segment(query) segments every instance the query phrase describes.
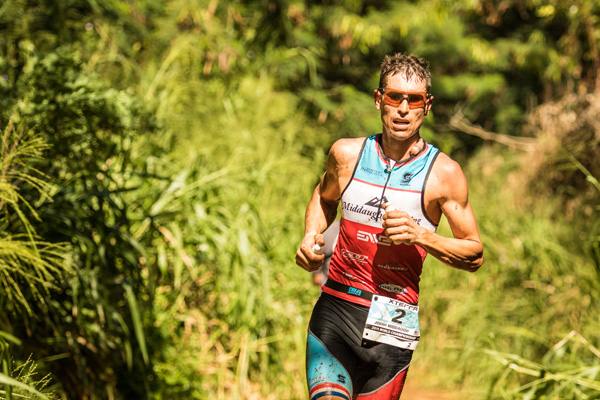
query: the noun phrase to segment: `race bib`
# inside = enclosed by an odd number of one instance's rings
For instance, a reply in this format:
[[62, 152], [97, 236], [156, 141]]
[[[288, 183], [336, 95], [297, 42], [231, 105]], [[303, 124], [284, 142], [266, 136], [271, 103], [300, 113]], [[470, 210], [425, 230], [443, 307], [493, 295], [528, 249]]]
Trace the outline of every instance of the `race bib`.
[[394, 299], [379, 295], [374, 295], [372, 300], [363, 334], [363, 339], [387, 344], [406, 349], [415, 350], [419, 341], [420, 333], [418, 315], [419, 307]]

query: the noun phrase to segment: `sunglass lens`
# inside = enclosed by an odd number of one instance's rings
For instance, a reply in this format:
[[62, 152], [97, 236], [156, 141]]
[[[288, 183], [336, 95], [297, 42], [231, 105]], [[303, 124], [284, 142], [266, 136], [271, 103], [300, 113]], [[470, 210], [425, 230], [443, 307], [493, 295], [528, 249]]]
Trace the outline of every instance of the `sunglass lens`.
[[409, 107], [412, 108], [419, 108], [424, 106], [425, 102], [425, 100], [422, 95], [418, 94], [410, 94], [406, 97], [408, 97]]
[[424, 95], [417, 93], [406, 93], [391, 91], [386, 91], [383, 95], [383, 99], [385, 103], [393, 107], [398, 107], [406, 97], [409, 107], [412, 109], [424, 107], [426, 101]]
[[399, 106], [405, 96], [401, 93], [397, 92], [392, 92], [390, 93], [386, 93], [384, 94], [384, 98], [388, 104], [395, 107]]

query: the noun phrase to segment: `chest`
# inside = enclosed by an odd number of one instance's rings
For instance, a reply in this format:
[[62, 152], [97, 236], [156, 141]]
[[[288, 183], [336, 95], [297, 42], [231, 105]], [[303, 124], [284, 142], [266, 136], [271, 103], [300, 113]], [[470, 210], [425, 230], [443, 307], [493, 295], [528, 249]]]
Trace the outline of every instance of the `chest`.
[[427, 183], [430, 178], [432, 166], [438, 151], [429, 145], [419, 155], [404, 162], [395, 162], [382, 156], [375, 142], [367, 142], [350, 176], [342, 177], [344, 190], [341, 199], [342, 217], [354, 222], [375, 227], [381, 227], [384, 203], [390, 203], [397, 209], [405, 211], [420, 225], [435, 232], [438, 220], [434, 222], [428, 218], [428, 212], [435, 200], [429, 197], [426, 191]]

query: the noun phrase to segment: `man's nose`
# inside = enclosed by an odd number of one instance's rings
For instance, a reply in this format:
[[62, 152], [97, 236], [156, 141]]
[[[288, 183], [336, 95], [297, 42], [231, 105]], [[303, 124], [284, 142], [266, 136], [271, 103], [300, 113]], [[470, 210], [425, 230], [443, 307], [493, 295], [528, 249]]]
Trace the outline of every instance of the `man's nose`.
[[410, 110], [407, 98], [403, 98], [399, 106], [398, 107], [398, 111], [402, 114], [407, 114]]

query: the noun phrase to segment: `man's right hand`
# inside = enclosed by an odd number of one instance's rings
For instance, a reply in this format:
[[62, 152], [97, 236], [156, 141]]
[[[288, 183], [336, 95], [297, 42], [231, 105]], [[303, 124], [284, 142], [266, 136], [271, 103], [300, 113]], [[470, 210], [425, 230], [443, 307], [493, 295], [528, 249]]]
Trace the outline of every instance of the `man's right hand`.
[[325, 254], [316, 254], [313, 245], [318, 244], [321, 248], [325, 246], [324, 238], [322, 234], [308, 234], [305, 235], [301, 244], [297, 251], [295, 260], [297, 265], [309, 272], [315, 271], [320, 268], [325, 258]]

